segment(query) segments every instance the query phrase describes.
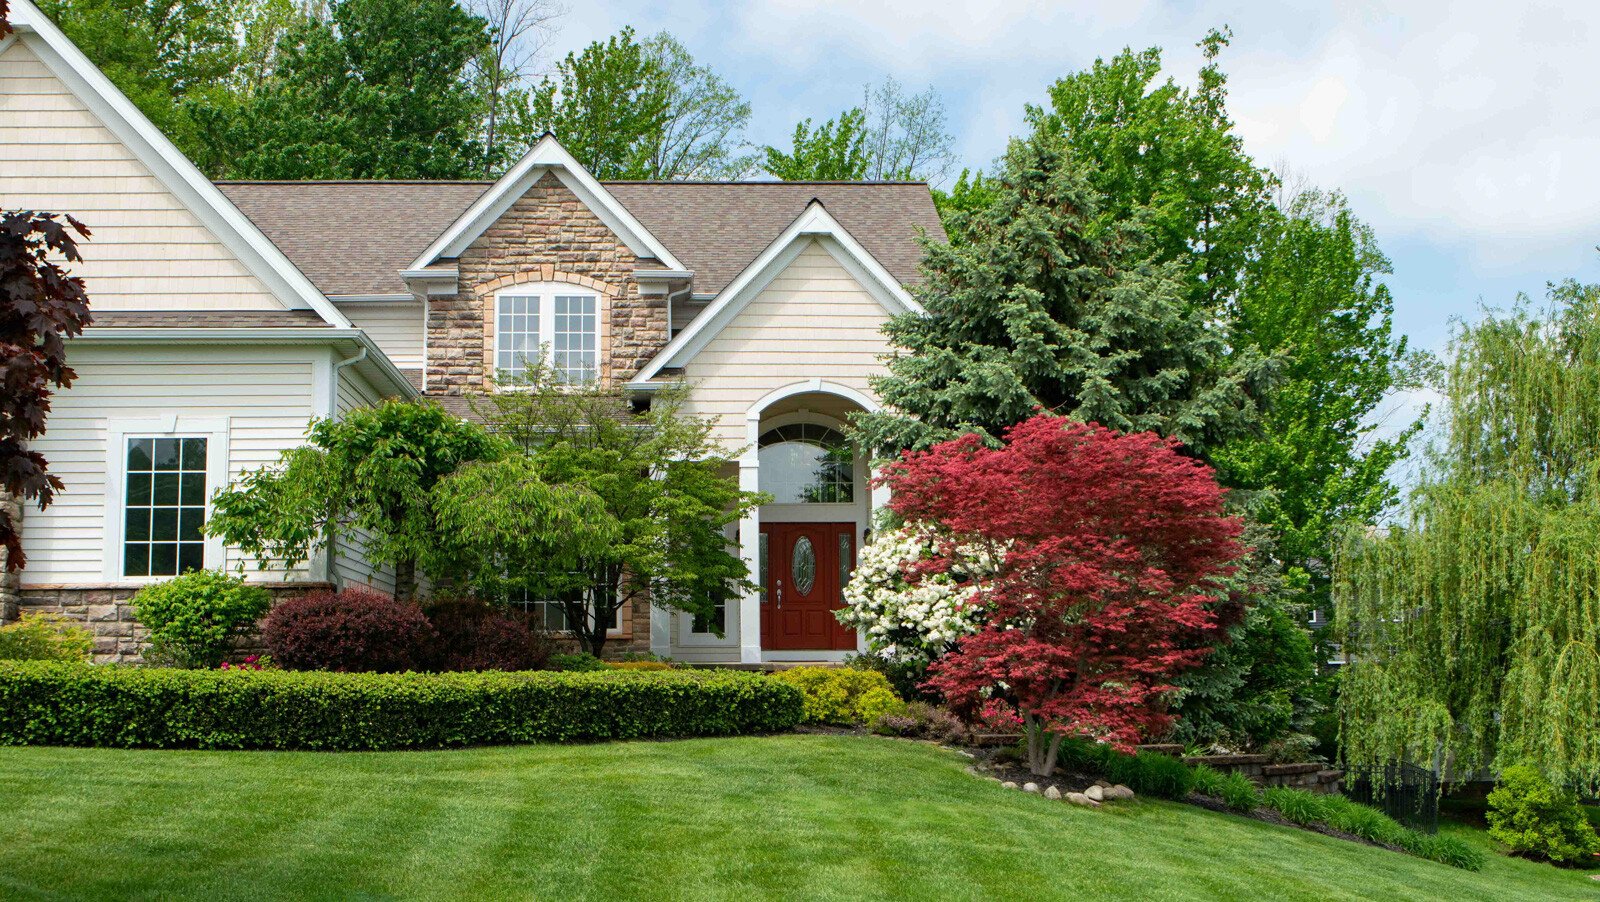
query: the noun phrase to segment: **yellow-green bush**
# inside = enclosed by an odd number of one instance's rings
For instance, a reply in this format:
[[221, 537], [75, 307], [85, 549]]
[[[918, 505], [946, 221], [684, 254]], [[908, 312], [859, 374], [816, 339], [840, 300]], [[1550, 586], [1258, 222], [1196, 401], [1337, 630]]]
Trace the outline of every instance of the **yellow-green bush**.
[[673, 665], [665, 661], [645, 660], [625, 660], [610, 663], [611, 669], [643, 671], [659, 671], [673, 669]]
[[0, 660], [32, 660], [83, 661], [89, 658], [93, 645], [92, 633], [58, 614], [24, 612], [18, 621], [0, 628]]
[[903, 712], [905, 704], [892, 690], [886, 678], [879, 672], [844, 668], [800, 667], [775, 673], [772, 678], [786, 683], [800, 690], [804, 701], [804, 722], [849, 725], [861, 723], [875, 723], [881, 716]]

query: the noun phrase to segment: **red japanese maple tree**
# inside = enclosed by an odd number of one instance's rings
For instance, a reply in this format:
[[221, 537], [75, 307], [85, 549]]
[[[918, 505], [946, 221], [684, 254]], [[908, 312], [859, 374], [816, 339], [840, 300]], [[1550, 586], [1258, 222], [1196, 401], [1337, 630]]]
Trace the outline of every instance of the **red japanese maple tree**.
[[900, 456], [880, 477], [893, 491], [891, 507], [902, 516], [934, 526], [941, 543], [934, 570], [949, 565], [963, 546], [1000, 555], [1000, 568], [981, 590], [982, 627], [931, 666], [928, 684], [960, 710], [1020, 716], [1026, 730], [1030, 769], [1043, 776], [1053, 772], [1062, 737], [1081, 736], [1125, 748], [1168, 726], [1171, 677], [1197, 664], [1223, 635], [1230, 606], [1216, 580], [1230, 573], [1241, 554], [1241, 522], [1223, 513], [1224, 492], [1208, 466], [1179, 454], [1174, 444], [1151, 434], [1126, 434], [1042, 413], [1009, 429], [1001, 448], [988, 448], [972, 435]]

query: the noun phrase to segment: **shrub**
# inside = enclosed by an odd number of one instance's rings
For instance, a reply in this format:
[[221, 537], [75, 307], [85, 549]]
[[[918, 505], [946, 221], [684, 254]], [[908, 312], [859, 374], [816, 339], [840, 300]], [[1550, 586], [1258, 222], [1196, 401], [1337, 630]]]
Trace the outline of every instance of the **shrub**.
[[271, 602], [269, 593], [260, 586], [246, 584], [241, 577], [210, 570], [197, 570], [143, 588], [132, 599], [135, 616], [147, 630], [148, 646], [144, 654], [147, 661], [185, 668], [216, 668], [232, 648], [236, 638], [267, 611]]
[[438, 748], [508, 743], [746, 734], [787, 730], [800, 721], [803, 711], [801, 694], [784, 683], [753, 674], [728, 671], [685, 670], [656, 673], [604, 673], [494, 672], [430, 674], [315, 673], [274, 670], [227, 672], [137, 668], [42, 662], [0, 662], [0, 743], [155, 748], [366, 750]]
[[541, 669], [552, 653], [548, 639], [539, 631], [535, 631], [526, 617], [496, 608], [482, 600], [473, 598], [435, 600], [424, 607], [424, 614], [437, 635], [422, 662], [426, 669], [437, 671], [501, 670], [510, 671]]
[[612, 669], [642, 671], [657, 671], [673, 669], [673, 664], [664, 661], [646, 660], [624, 660], [609, 664]]
[[0, 660], [34, 660], [85, 661], [90, 657], [93, 647], [92, 633], [59, 614], [24, 612], [17, 622], [0, 627]]
[[586, 652], [579, 652], [570, 654], [557, 654], [550, 656], [547, 662], [547, 667], [552, 670], [574, 672], [594, 672], [612, 669], [611, 665]]
[[1275, 810], [1291, 822], [1304, 826], [1325, 821], [1327, 816], [1327, 807], [1323, 804], [1324, 796], [1303, 790], [1280, 787], [1269, 787], [1263, 793], [1263, 799], [1266, 806]]
[[1321, 824], [1372, 842], [1401, 849], [1409, 854], [1468, 870], [1480, 870], [1484, 861], [1482, 853], [1459, 838], [1444, 836], [1431, 836], [1406, 827], [1379, 811], [1337, 795], [1321, 795], [1298, 789], [1275, 787], [1263, 792], [1263, 802], [1292, 822], [1302, 825]]
[[1195, 787], [1195, 776], [1192, 768], [1177, 758], [1152, 752], [1124, 753], [1107, 744], [1080, 739], [1067, 739], [1060, 744], [1059, 759], [1061, 764], [1083, 771], [1099, 772], [1112, 782], [1126, 785], [1138, 794], [1176, 800], [1184, 799]]
[[804, 696], [805, 722], [844, 725], [874, 723], [885, 714], [899, 713], [905, 705], [893, 692], [884, 676], [874, 671], [823, 667], [798, 667], [773, 674], [772, 679], [796, 687]]
[[1498, 787], [1488, 794], [1489, 809], [1487, 815], [1491, 837], [1507, 846], [1513, 854], [1569, 866], [1590, 866], [1600, 851], [1600, 838], [1583, 813], [1575, 795], [1556, 787], [1539, 769], [1526, 765], [1514, 765], [1504, 770]]
[[396, 672], [422, 667], [436, 634], [419, 607], [367, 589], [352, 588], [334, 592], [316, 592], [279, 604], [264, 620], [261, 638], [277, 664], [290, 670], [326, 670], [346, 672]]
[[945, 742], [960, 738], [966, 731], [965, 726], [960, 719], [947, 710], [921, 701], [908, 702], [903, 712], [883, 714], [872, 725], [873, 730], [881, 734]]
[[1222, 772], [1203, 764], [1193, 766], [1194, 792], [1220, 799], [1232, 810], [1240, 812], [1252, 811], [1261, 804], [1261, 792], [1245, 775], [1235, 772]]

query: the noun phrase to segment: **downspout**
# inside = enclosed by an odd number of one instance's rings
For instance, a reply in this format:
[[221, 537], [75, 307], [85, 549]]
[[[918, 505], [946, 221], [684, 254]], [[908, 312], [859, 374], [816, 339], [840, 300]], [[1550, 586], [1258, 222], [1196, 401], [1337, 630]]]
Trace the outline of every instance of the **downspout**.
[[674, 336], [673, 299], [678, 296], [692, 292], [692, 284], [678, 291], [668, 292], [666, 299], [666, 309], [668, 340], [670, 342]]
[[[363, 346], [355, 356], [335, 361], [331, 366], [326, 410], [329, 419], [336, 419], [337, 392], [342, 370], [366, 359], [369, 351]], [[321, 565], [323, 581], [333, 585], [337, 588], [333, 563], [336, 551], [331, 540], [325, 543], [326, 548]]]

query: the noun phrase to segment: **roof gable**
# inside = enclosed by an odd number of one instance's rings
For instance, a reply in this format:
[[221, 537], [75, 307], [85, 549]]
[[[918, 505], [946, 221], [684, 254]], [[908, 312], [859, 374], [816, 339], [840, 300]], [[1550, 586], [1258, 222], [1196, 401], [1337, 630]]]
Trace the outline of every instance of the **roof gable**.
[[640, 223], [616, 198], [564, 149], [554, 137], [547, 133], [509, 170], [463, 212], [408, 266], [407, 270], [423, 270], [445, 259], [457, 258], [522, 196], [547, 173], [554, 175], [640, 258], [655, 258], [668, 269], [680, 270], [684, 268], [665, 246]]
[[831, 254], [861, 286], [868, 291], [890, 315], [908, 312], [922, 312], [922, 307], [858, 241], [832, 217], [821, 202], [813, 200], [800, 215], [774, 240], [719, 294], [717, 298], [640, 371], [634, 380], [635, 384], [646, 383], [658, 376], [663, 369], [682, 367], [726, 327], [782, 272], [814, 241]]
[[212, 184], [30, 0], [12, 0], [11, 23], [17, 33], [0, 42], [0, 50], [19, 40], [60, 81], [219, 242], [286, 307], [313, 310], [329, 325], [345, 328], [351, 325], [279, 249]]

